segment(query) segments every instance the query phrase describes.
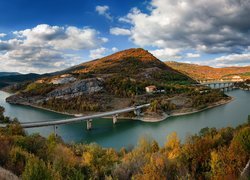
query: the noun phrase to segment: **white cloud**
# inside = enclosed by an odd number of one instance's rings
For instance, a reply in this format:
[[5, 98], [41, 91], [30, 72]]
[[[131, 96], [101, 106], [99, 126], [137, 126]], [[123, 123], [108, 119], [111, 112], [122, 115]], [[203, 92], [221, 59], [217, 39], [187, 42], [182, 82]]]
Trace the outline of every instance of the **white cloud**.
[[99, 48], [91, 50], [90, 51], [90, 55], [88, 56], [92, 59], [96, 59], [101, 58], [105, 56], [110, 53], [114, 53], [118, 51], [118, 48], [114, 47], [111, 48], [111, 49], [103, 47]]
[[151, 53], [156, 57], [159, 59], [164, 61], [165, 60], [169, 59], [169, 58], [173, 59], [177, 59], [180, 58], [179, 51], [180, 53], [180, 49], [173, 49], [169, 48], [165, 48], [163, 49], [158, 49], [150, 51], [150, 53]]
[[30, 29], [27, 29], [19, 31], [15, 31], [14, 34], [15, 38], [6, 40], [0, 40], [0, 49], [1, 71], [9, 71], [9, 69], [21, 72], [35, 72], [42, 73], [56, 71], [67, 68], [68, 67], [80, 63], [81, 57], [77, 54], [82, 50], [87, 50], [100, 47], [104, 43], [109, 40], [103, 37], [99, 37], [99, 33], [95, 29], [87, 28], [79, 28], [71, 26], [66, 27], [54, 26], [50, 26], [46, 24], [42, 24]]
[[108, 50], [109, 49], [107, 49], [103, 47], [99, 48], [93, 50], [90, 50], [90, 56], [89, 54], [90, 58], [94, 59], [97, 59], [103, 57]]
[[5, 37], [7, 35], [4, 33], [0, 33], [0, 38]]
[[187, 53], [186, 56], [188, 58], [199, 58], [200, 56], [200, 54], [194, 53]]
[[14, 34], [18, 36], [16, 37], [23, 38], [24, 38], [24, 43], [25, 45], [36, 46], [51, 46], [57, 49], [74, 49], [72, 50], [89, 49], [94, 48], [99, 46], [103, 43], [107, 42], [107, 39], [102, 37], [98, 37], [98, 33], [95, 29], [87, 28], [78, 28], [73, 26], [65, 27], [54, 26], [50, 26], [46, 24], [42, 24], [30, 29], [28, 29], [20, 31], [15, 31]]
[[113, 47], [111, 50], [113, 51], [111, 52], [117, 52], [118, 50], [118, 48], [117, 47]]
[[103, 6], [96, 6], [96, 10], [100, 16], [101, 15], [102, 15], [106, 17], [107, 19], [112, 20], [113, 20], [113, 18], [109, 12], [109, 6], [105, 5]]
[[213, 59], [207, 62], [211, 65], [214, 65], [218, 67], [235, 66], [241, 66], [250, 65], [250, 52], [242, 54], [234, 54], [223, 56]]
[[4, 54], [0, 55], [1, 60], [3, 61], [1, 65], [1, 71], [14, 71], [26, 73], [31, 73], [29, 72], [38, 73], [44, 73], [58, 71], [77, 64], [80, 62], [80, 57], [76, 55], [72, 54], [73, 55], [63, 53], [63, 52], [53, 50], [49, 49], [40, 49], [36, 48], [32, 49], [27, 48], [27, 49], [23, 48], [22, 49], [18, 49], [10, 51]]
[[132, 32], [128, 29], [121, 28], [115, 27], [116, 28], [111, 28], [110, 31], [111, 34], [116, 35], [130, 35], [131, 33]]
[[131, 38], [136, 45], [143, 46], [153, 46], [159, 48], [175, 48], [199, 50], [208, 53], [241, 53], [246, 47], [250, 45], [250, 39], [245, 37], [250, 37], [250, 22], [248, 17], [250, 17], [250, 1], [212, 0], [213, 1], [203, 0], [196, 1], [192, 0], [171, 1], [173, 0], [152, 0], [150, 4], [149, 13], [145, 13], [134, 7], [126, 16], [119, 19], [120, 21], [132, 24], [131, 25]]

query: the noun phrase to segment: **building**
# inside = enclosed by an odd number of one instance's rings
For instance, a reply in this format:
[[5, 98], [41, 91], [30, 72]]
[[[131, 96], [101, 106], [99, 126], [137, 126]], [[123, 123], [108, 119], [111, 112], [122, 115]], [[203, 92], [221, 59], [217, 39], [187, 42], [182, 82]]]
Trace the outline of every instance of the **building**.
[[145, 87], [145, 89], [147, 93], [151, 93], [156, 92], [157, 89], [156, 86], [152, 85]]
[[235, 82], [243, 81], [243, 79], [239, 76], [233, 76], [231, 80]]

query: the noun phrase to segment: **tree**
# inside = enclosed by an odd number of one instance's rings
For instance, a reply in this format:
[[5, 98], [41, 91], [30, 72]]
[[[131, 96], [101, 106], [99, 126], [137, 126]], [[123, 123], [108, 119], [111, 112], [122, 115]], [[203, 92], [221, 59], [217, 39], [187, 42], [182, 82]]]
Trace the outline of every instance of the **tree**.
[[143, 166], [142, 169], [142, 173], [140, 173], [134, 176], [133, 179], [138, 179], [152, 180], [150, 179], [157, 180], [166, 179], [168, 172], [169, 174], [167, 167], [167, 163], [166, 165], [167, 160], [165, 156], [163, 154], [157, 153], [151, 156], [149, 163], [145, 164], [144, 168]]
[[237, 134], [233, 140], [234, 142], [239, 144], [246, 152], [247, 153], [250, 155], [250, 127], [246, 127], [242, 129], [237, 133]]
[[158, 152], [160, 148], [159, 147], [158, 143], [154, 140], [153, 141], [151, 147], [153, 153]]
[[180, 153], [181, 147], [180, 141], [178, 137], [176, 132], [174, 132], [170, 134], [167, 138], [167, 143], [165, 145], [165, 149], [167, 152], [167, 154], [168, 158], [172, 159], [178, 157]]
[[55, 179], [55, 176], [54, 178], [53, 173], [50, 167], [47, 167], [44, 161], [40, 160], [37, 158], [33, 156], [30, 156], [26, 165], [24, 171], [22, 175], [22, 179], [25, 180], [51, 180]]

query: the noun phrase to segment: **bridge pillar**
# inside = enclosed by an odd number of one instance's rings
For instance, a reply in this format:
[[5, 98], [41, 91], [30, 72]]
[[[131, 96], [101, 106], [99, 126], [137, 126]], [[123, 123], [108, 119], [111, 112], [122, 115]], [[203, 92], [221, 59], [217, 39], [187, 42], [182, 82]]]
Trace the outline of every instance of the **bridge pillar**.
[[114, 115], [113, 116], [113, 124], [116, 124], [118, 119], [117, 120], [118, 114]]
[[88, 119], [90, 120], [87, 120], [87, 130], [91, 130], [92, 128], [92, 119]]
[[214, 85], [214, 90], [216, 88], [216, 84], [212, 84]]
[[57, 131], [56, 133], [57, 127], [58, 126], [54, 125], [54, 134], [56, 138], [57, 136]]
[[140, 109], [136, 109], [135, 108], [134, 113], [136, 116], [140, 116], [141, 110]]

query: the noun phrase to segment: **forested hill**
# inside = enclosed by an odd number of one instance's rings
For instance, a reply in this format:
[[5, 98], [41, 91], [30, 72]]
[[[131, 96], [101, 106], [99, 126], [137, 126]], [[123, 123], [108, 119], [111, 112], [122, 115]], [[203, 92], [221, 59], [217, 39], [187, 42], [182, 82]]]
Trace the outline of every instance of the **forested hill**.
[[198, 79], [213, 79], [230, 78], [236, 75], [239, 76], [244, 79], [250, 79], [250, 66], [242, 67], [229, 67], [219, 68], [215, 68], [208, 66], [204, 66], [196, 64], [183, 63], [171, 61], [166, 61], [165, 64], [176, 70], [181, 72], [193, 78]]
[[66, 71], [71, 73], [80, 74], [78, 75], [85, 74], [98, 75], [117, 74], [120, 76], [128, 76], [133, 77], [137, 79], [141, 79], [150, 78], [156, 80], [161, 80], [161, 77], [159, 77], [155, 74], [163, 74], [162, 78], [167, 78], [168, 75], [168, 80], [172, 81], [177, 80], [191, 80], [187, 76], [173, 69], [165, 64], [159, 60], [146, 50], [139, 48], [132, 48], [122, 51], [118, 52], [108, 56], [81, 64], [77, 66], [70, 68]]

